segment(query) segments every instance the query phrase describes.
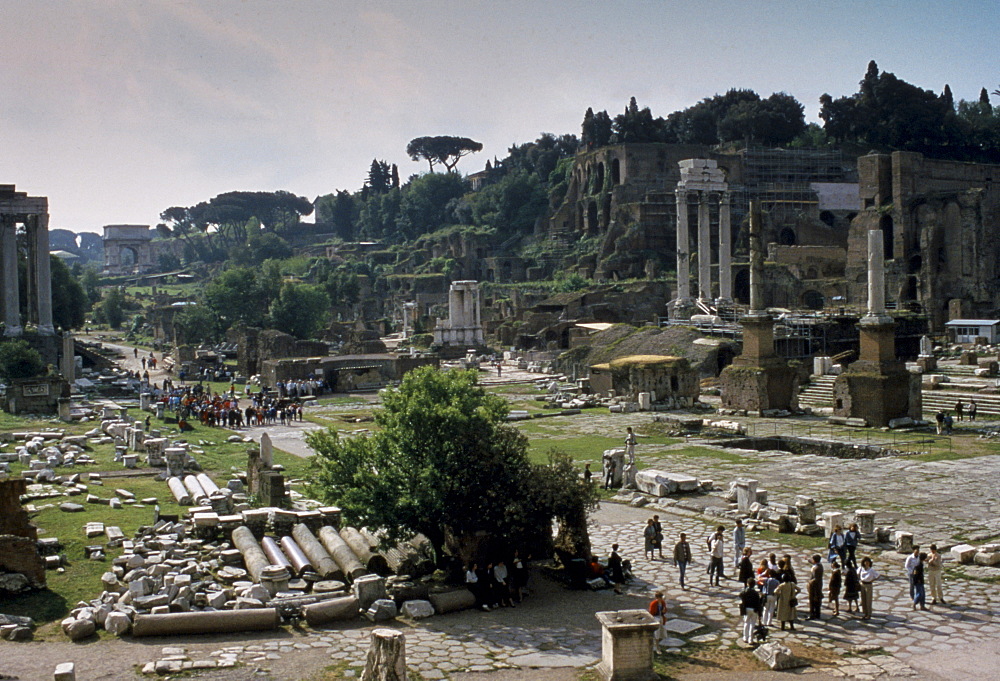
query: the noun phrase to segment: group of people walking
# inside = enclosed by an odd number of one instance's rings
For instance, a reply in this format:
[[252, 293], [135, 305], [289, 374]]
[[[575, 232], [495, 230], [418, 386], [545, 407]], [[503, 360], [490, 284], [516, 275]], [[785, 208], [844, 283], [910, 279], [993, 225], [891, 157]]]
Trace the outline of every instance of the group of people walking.
[[950, 412], [939, 410], [935, 415], [936, 429], [937, 435], [952, 433], [954, 422], [956, 420], [962, 422], [966, 415], [971, 423], [975, 421], [978, 411], [978, 406], [974, 398], [970, 402], [967, 406], [959, 399], [954, 406], [954, 418]]

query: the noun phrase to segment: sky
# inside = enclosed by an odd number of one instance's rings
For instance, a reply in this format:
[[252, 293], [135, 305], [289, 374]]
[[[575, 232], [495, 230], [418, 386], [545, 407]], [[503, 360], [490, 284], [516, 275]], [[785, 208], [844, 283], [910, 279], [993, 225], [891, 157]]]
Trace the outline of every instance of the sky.
[[939, 93], [948, 82], [956, 99], [977, 99], [981, 88], [1000, 89], [1000, 4], [993, 0], [835, 0], [743, 1], [629, 0], [425, 0], [348, 2], [335, 0], [175, 0], [0, 0], [0, 182], [49, 199], [51, 228], [99, 232], [105, 224], [156, 224], [164, 208], [192, 205], [226, 191], [290, 191], [310, 199], [340, 189], [359, 190], [374, 157], [398, 164], [402, 178], [427, 168], [405, 155], [407, 141], [423, 135], [457, 135], [483, 142], [484, 152], [461, 160], [458, 169], [468, 174], [544, 132], [578, 134], [586, 107], [618, 114], [633, 96], [660, 117], [733, 87], [752, 89], [765, 97], [777, 91], [789, 92], [805, 105], [807, 120], [817, 121], [819, 95], [853, 95], [870, 60], [906, 81]]

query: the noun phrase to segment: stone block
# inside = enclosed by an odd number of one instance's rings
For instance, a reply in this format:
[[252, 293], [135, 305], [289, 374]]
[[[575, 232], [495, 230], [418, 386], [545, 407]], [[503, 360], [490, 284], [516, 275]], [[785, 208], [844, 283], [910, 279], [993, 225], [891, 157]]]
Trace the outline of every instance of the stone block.
[[78, 641], [89, 637], [95, 634], [96, 630], [96, 625], [94, 621], [87, 619], [80, 619], [70, 618], [68, 622], [64, 619], [63, 624], [63, 632], [73, 641]]
[[823, 512], [821, 516], [822, 520], [819, 524], [824, 528], [825, 535], [828, 539], [832, 534], [835, 527], [839, 526], [843, 527], [844, 519], [844, 514], [836, 511]]
[[894, 536], [895, 548], [896, 552], [902, 554], [908, 554], [913, 552], [913, 537], [912, 533], [901, 531], [896, 531]]
[[789, 648], [776, 641], [763, 643], [754, 650], [754, 655], [766, 664], [773, 670], [784, 670], [803, 666], [806, 664], [800, 659], [795, 657]]
[[359, 608], [364, 611], [367, 611], [375, 601], [386, 598], [385, 578], [377, 575], [364, 575], [357, 578], [353, 585], [353, 592], [359, 603]]
[[423, 619], [434, 615], [434, 609], [432, 604], [426, 600], [411, 600], [403, 603], [402, 610], [403, 615], [411, 619]]
[[976, 565], [993, 566], [1000, 564], [1000, 552], [986, 552], [979, 550], [974, 557], [974, 562]]
[[131, 627], [131, 620], [126, 613], [117, 611], [112, 611], [105, 617], [104, 627], [108, 632], [116, 636], [122, 636], [127, 634]]
[[380, 622], [394, 619], [398, 614], [397, 608], [394, 601], [390, 599], [377, 599], [367, 610], [365, 615], [371, 622]]
[[955, 560], [962, 564], [968, 564], [972, 563], [977, 552], [976, 548], [968, 544], [960, 544], [952, 547], [950, 553]]
[[53, 681], [76, 681], [75, 666], [74, 662], [64, 662], [56, 666], [54, 673]]

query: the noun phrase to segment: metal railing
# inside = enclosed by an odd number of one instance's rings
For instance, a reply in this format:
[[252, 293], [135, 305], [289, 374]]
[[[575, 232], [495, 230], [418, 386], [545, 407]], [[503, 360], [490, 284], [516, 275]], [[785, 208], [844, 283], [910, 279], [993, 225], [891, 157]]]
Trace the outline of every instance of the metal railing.
[[783, 423], [769, 422], [752, 422], [747, 424], [747, 435], [756, 438], [787, 436], [829, 441], [841, 444], [871, 446], [897, 451], [903, 456], [908, 456], [952, 453], [952, 436], [891, 430], [887, 432], [864, 429], [853, 430], [840, 425], [819, 422], [807, 423], [788, 421]]

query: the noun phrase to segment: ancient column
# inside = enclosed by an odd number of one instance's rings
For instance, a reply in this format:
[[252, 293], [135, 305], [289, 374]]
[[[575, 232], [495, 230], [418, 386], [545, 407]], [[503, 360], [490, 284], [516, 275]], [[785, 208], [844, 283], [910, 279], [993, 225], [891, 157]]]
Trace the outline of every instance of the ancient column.
[[53, 323], [49, 243], [48, 225], [49, 217], [47, 213], [42, 213], [35, 216], [33, 220], [33, 247], [36, 266], [35, 271], [35, 287], [37, 299], [38, 323], [38, 332], [42, 335], [55, 335]]
[[16, 236], [16, 224], [10, 219], [0, 219], [0, 265], [3, 275], [3, 284], [5, 336], [20, 336], [22, 332], [19, 307], [19, 289]]
[[712, 289], [711, 268], [711, 251], [710, 228], [709, 193], [702, 190], [699, 194], [698, 215], [698, 281], [699, 301], [707, 303], [712, 301], [711, 293]]
[[886, 314], [885, 305], [884, 250], [883, 234], [882, 230], [869, 230], [868, 235], [868, 317], [880, 317]]
[[719, 297], [717, 302], [721, 304], [732, 304], [732, 267], [731, 262], [732, 252], [730, 214], [730, 195], [728, 191], [721, 193], [719, 207]]
[[763, 297], [763, 259], [762, 236], [762, 219], [759, 202], [754, 200], [750, 202], [750, 228], [749, 237], [750, 259], [750, 314], [762, 314], [765, 309]]
[[688, 303], [691, 297], [690, 286], [690, 259], [689, 248], [690, 244], [688, 206], [687, 199], [688, 195], [686, 190], [676, 190], [677, 220], [676, 238], [677, 242], [677, 293], [676, 298], [679, 303]]
[[60, 367], [64, 378], [71, 383], [75, 380], [75, 343], [73, 335], [70, 331], [64, 331], [62, 341], [62, 355]]

